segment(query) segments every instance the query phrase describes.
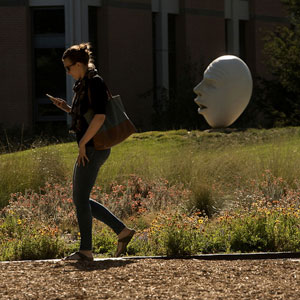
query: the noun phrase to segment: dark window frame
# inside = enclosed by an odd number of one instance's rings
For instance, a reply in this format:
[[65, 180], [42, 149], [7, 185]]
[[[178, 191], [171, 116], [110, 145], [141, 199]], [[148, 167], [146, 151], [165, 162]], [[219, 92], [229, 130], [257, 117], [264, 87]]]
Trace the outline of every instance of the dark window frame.
[[[57, 76], [57, 72], [53, 72], [53, 78], [60, 78], [62, 81], [61, 85], [62, 91], [52, 96], [65, 97], [66, 93], [66, 74], [60, 61], [61, 55], [65, 47], [65, 13], [64, 6], [48, 6], [46, 7], [31, 7], [31, 21], [32, 43], [33, 84], [33, 109], [34, 123], [54, 121], [60, 121], [67, 122], [66, 114], [57, 108], [55, 108], [49, 99], [38, 91], [37, 82], [38, 81], [37, 66], [38, 61], [36, 55], [38, 51], [44, 52], [41, 50], [56, 52], [54, 51], [61, 53], [56, 56], [55, 64], [62, 66], [55, 69], [59, 71], [59, 76]], [[53, 11], [58, 10], [63, 12], [63, 19], [57, 20], [56, 18], [57, 23], [53, 23], [54, 28], [60, 23], [64, 28], [57, 31], [59, 32], [52, 32], [49, 28], [43, 33], [41, 29], [36, 27], [36, 14], [39, 12], [49, 11]], [[48, 111], [47, 106], [49, 107], [49, 114], [40, 115], [43, 110]], [[45, 90], [45, 94], [47, 92], [51, 94], [51, 90]], [[43, 23], [42, 27], [46, 25]]]

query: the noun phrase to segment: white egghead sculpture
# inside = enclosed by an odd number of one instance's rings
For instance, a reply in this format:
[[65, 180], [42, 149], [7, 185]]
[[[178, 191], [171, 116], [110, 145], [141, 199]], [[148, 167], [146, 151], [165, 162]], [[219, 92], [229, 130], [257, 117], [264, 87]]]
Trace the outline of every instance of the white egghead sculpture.
[[210, 126], [214, 128], [222, 128], [230, 126], [241, 114], [248, 104], [251, 97], [253, 85], [251, 74], [249, 69], [245, 63], [238, 57], [230, 55], [226, 55], [218, 58], [211, 63], [204, 72], [204, 79], [194, 88], [194, 92], [198, 95], [195, 101], [199, 106], [198, 113], [203, 115]]

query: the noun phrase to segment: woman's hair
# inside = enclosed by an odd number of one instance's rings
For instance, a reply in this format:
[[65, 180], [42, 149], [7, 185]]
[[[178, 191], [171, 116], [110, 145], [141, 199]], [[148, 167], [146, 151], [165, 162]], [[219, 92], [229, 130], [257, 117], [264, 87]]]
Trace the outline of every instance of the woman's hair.
[[94, 62], [93, 55], [91, 51], [91, 47], [90, 43], [82, 43], [78, 45], [74, 45], [69, 48], [63, 53], [62, 60], [66, 59], [67, 57], [72, 63], [76, 63], [79, 62], [89, 66], [89, 68], [95, 68]]

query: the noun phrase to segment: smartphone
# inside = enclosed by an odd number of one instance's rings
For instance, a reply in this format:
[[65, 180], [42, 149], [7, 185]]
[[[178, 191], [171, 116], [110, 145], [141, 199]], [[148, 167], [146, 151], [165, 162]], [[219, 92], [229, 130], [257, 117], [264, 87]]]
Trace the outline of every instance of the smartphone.
[[51, 99], [51, 100], [56, 98], [48, 94], [45, 95]]
[[46, 94], [47, 98], [48, 96], [53, 103], [55, 100], [55, 103], [60, 102], [58, 103], [62, 103], [63, 101], [63, 100], [56, 98], [48, 94]]

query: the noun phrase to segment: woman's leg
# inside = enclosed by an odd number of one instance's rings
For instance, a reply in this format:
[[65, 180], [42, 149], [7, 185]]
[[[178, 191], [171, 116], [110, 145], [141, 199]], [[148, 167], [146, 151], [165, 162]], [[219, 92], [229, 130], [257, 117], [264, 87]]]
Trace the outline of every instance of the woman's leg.
[[118, 234], [125, 228], [125, 225], [108, 210], [105, 207], [89, 198], [90, 193], [95, 182], [99, 170], [110, 154], [110, 150], [97, 151], [91, 147], [87, 147], [87, 155], [90, 161], [84, 165], [86, 166], [75, 164], [73, 178], [73, 200], [75, 205], [81, 238], [80, 250], [92, 250], [92, 216], [94, 216], [109, 226]]
[[106, 207], [90, 198], [90, 204], [92, 212], [93, 217], [94, 217], [107, 225], [118, 235], [119, 235], [122, 230], [126, 227], [123, 222], [116, 217], [113, 213], [109, 211]]

